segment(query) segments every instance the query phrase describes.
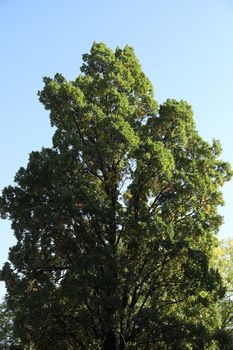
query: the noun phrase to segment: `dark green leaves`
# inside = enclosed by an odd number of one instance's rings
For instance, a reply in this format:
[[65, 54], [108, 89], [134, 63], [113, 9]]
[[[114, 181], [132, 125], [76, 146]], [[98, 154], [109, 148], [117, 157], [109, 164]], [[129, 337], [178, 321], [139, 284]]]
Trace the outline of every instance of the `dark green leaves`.
[[106, 350], [127, 349], [147, 350], [160, 349], [216, 349], [215, 332], [219, 325], [216, 301], [222, 294], [223, 290], [219, 274], [212, 266], [213, 247], [217, 244], [215, 235], [222, 221], [216, 209], [224, 203], [219, 189], [232, 175], [229, 165], [218, 158], [222, 149], [216, 140], [211, 146], [201, 138], [196, 131], [191, 107], [184, 101], [168, 100], [158, 108], [153, 96], [152, 85], [142, 71], [132, 48], [127, 46], [123, 49], [117, 48], [114, 52], [103, 44], [94, 43], [89, 54], [84, 55], [80, 75], [73, 81], [68, 81], [60, 74], [44, 79], [45, 86], [39, 94], [40, 100], [50, 112], [51, 123], [55, 130], [52, 148], [31, 153], [27, 167], [19, 170], [15, 177], [16, 185], [4, 188], [0, 202], [1, 218], [10, 218], [17, 242], [10, 250], [9, 260], [2, 269], [2, 278], [6, 283], [8, 294], [8, 305], [14, 313], [15, 333], [25, 345], [34, 349], [102, 349]]

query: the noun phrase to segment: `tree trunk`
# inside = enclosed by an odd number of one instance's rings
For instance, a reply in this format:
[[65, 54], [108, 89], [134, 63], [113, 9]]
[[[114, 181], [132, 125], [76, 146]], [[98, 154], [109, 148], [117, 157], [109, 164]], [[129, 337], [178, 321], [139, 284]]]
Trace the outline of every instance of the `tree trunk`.
[[103, 350], [116, 350], [116, 337], [115, 332], [111, 329], [109, 329], [106, 335], [106, 338], [104, 344]]
[[125, 350], [126, 346], [124, 339], [123, 339], [121, 335], [120, 340], [120, 348], [118, 349], [123, 350]]

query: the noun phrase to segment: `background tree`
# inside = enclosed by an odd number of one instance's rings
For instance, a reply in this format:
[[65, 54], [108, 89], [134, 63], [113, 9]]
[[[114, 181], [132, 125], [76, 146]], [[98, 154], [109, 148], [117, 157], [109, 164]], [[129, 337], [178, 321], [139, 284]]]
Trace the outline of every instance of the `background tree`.
[[5, 302], [4, 301], [0, 303], [0, 349], [2, 350], [6, 350], [10, 349], [10, 346], [13, 345], [14, 341], [13, 336], [13, 319], [12, 312], [9, 311]]
[[0, 304], [0, 350], [34, 350], [33, 344], [32, 343], [27, 345], [22, 344], [19, 338], [14, 337], [14, 316], [13, 312], [9, 308], [4, 299]]
[[215, 263], [219, 270], [225, 286], [226, 292], [224, 298], [219, 301], [219, 307], [221, 318], [221, 327], [217, 333], [217, 337], [219, 341], [220, 345], [220, 349], [229, 350], [233, 348], [233, 243], [232, 239], [227, 239], [220, 242], [219, 246], [214, 249], [214, 258]]
[[157, 349], [215, 349], [214, 335], [218, 322], [216, 302], [223, 293], [220, 276], [210, 263], [214, 246], [218, 244], [215, 236], [222, 221], [216, 207], [224, 203], [219, 189], [232, 175], [228, 164], [218, 159], [222, 149], [216, 140], [211, 146], [199, 136], [195, 128], [191, 107], [184, 101], [168, 100], [159, 107], [154, 99], [152, 86], [142, 71], [132, 48], [127, 46], [122, 50], [118, 48], [113, 52], [104, 45], [94, 43], [90, 53], [84, 55], [80, 75], [73, 81], [68, 81], [60, 74], [44, 79], [45, 87], [39, 94], [40, 100], [50, 112], [51, 125], [55, 128], [52, 148], [31, 153], [27, 167], [19, 170], [15, 178], [16, 185], [5, 188], [2, 194], [0, 207], [2, 217], [11, 219], [17, 242], [10, 250], [9, 261], [3, 266], [2, 277], [7, 287], [7, 303], [15, 313], [14, 331], [24, 344], [33, 344], [35, 349], [102, 349], [106, 350], [127, 349], [150, 350]]

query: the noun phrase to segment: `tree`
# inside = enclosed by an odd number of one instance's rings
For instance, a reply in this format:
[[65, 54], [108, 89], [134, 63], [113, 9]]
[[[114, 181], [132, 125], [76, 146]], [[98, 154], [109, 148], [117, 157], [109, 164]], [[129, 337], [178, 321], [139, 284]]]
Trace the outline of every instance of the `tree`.
[[0, 350], [33, 350], [32, 344], [28, 345], [30, 346], [25, 346], [21, 343], [20, 339], [15, 337], [14, 335], [14, 331], [13, 327], [14, 323], [14, 316], [13, 312], [9, 308], [4, 299], [0, 304]]
[[233, 243], [232, 239], [227, 239], [220, 242], [219, 246], [214, 249], [214, 257], [215, 263], [219, 270], [224, 283], [226, 289], [226, 293], [224, 297], [219, 302], [219, 306], [221, 318], [221, 326], [217, 333], [217, 338], [220, 344], [220, 350], [229, 350], [233, 348], [233, 278]]
[[39, 93], [40, 100], [50, 112], [51, 124], [54, 128], [53, 147], [31, 153], [27, 167], [19, 170], [15, 178], [16, 185], [3, 189], [0, 206], [1, 216], [11, 220], [17, 243], [10, 249], [9, 261], [5, 263], [1, 275], [7, 286], [7, 303], [15, 314], [14, 331], [24, 344], [33, 344], [35, 349], [102, 349], [106, 350], [127, 349], [147, 350], [160, 349], [216, 349], [214, 338], [217, 317], [216, 302], [224, 293], [218, 271], [211, 266], [213, 247], [217, 244], [216, 235], [222, 220], [216, 208], [224, 203], [219, 189], [232, 175], [229, 165], [219, 159], [221, 148], [217, 140], [210, 145], [201, 138], [196, 130], [190, 105], [184, 101], [168, 100], [159, 107], [154, 99], [152, 85], [142, 71], [132, 48], [127, 46], [122, 50], [118, 48], [114, 52], [101, 43], [94, 43], [89, 54], [84, 55], [80, 75], [73, 81], [68, 81], [59, 73], [53, 78], [44, 78], [45, 87]]
[[8, 310], [5, 302], [1, 302], [3, 303], [0, 303], [0, 349], [2, 350], [6, 350], [10, 349], [10, 345], [13, 344], [13, 320], [12, 313]]

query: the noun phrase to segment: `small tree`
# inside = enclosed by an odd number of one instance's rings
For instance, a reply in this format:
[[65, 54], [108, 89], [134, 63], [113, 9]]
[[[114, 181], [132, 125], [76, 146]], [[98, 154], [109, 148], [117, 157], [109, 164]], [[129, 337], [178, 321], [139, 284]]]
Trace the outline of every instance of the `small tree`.
[[224, 298], [219, 301], [219, 307], [221, 318], [221, 327], [217, 333], [217, 337], [220, 344], [220, 350], [229, 350], [233, 348], [233, 240], [231, 239], [221, 241], [219, 246], [214, 250], [214, 253], [216, 264], [219, 270], [225, 286], [226, 292]]
[[216, 325], [217, 313], [214, 302], [222, 295], [221, 279], [217, 271], [210, 266], [213, 247], [217, 244], [215, 236], [222, 221], [216, 208], [224, 203], [219, 189], [232, 175], [228, 164], [218, 159], [222, 149], [216, 140], [211, 145], [202, 140], [195, 128], [191, 107], [184, 101], [168, 100], [159, 107], [154, 99], [151, 83], [143, 73], [132, 49], [127, 46], [122, 50], [118, 48], [113, 52], [104, 45], [94, 43], [90, 53], [84, 55], [80, 75], [73, 81], [68, 81], [60, 74], [44, 79], [45, 87], [39, 94], [40, 100], [50, 112], [51, 124], [55, 129], [52, 148], [31, 153], [27, 167], [19, 170], [15, 178], [16, 185], [5, 188], [2, 195], [0, 208], [2, 217], [11, 219], [17, 242], [10, 250], [9, 259], [1, 273], [7, 287], [7, 301], [15, 316], [15, 331], [25, 345], [33, 342], [35, 349], [102, 349], [106, 350], [127, 349], [204, 349], [208, 346], [215, 346], [212, 340]]

